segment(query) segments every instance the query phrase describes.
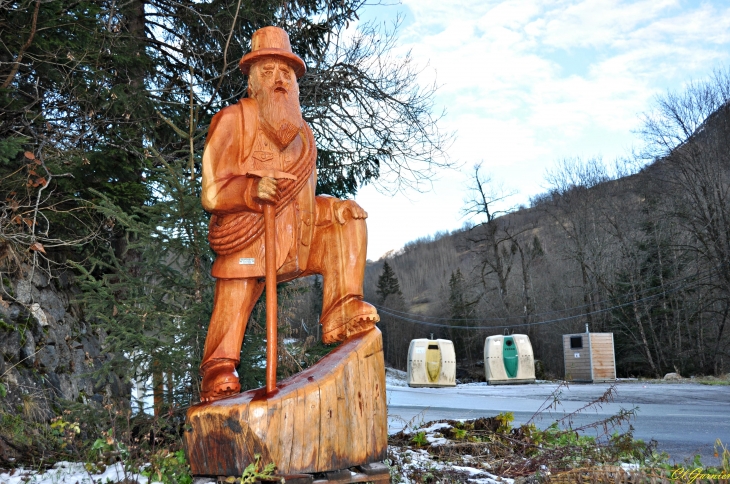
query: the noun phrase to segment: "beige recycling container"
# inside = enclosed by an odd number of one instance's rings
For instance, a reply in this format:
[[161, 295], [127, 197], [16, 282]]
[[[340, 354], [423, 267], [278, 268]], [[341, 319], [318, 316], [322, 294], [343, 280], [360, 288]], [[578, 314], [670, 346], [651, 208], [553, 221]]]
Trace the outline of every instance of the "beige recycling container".
[[422, 339], [413, 339], [410, 344], [408, 354], [408, 385], [412, 387], [447, 387], [456, 385], [456, 367], [454, 347], [452, 341], [441, 339], [434, 340]]

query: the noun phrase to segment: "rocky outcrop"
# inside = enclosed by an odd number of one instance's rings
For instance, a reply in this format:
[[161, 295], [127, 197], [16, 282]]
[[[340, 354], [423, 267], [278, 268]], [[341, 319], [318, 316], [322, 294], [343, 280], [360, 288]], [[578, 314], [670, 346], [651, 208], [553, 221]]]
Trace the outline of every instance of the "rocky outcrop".
[[78, 292], [73, 285], [69, 274], [63, 273], [56, 277], [51, 277], [37, 269], [25, 267], [16, 274], [3, 273], [0, 288], [0, 380], [7, 392], [0, 404], [7, 411], [22, 411], [32, 418], [40, 420], [50, 418], [53, 414], [52, 409], [64, 400], [83, 403], [100, 404], [109, 398], [127, 396], [128, 388], [112, 373], [102, 376], [98, 371], [111, 356], [104, 352], [104, 331], [95, 330], [90, 322], [86, 320], [74, 299]]

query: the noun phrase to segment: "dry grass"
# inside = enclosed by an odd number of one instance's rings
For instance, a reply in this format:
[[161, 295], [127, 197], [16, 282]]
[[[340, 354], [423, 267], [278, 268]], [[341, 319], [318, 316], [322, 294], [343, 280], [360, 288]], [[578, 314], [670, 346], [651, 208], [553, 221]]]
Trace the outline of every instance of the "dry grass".
[[554, 484], [624, 484], [634, 484], [647, 483], [656, 484], [673, 483], [678, 481], [671, 479], [671, 473], [668, 471], [648, 471], [646, 470], [630, 471], [618, 466], [606, 466], [604, 467], [575, 469], [553, 475], [547, 476], [543, 482]]
[[22, 413], [25, 419], [31, 422], [39, 423], [47, 421], [47, 414], [46, 407], [44, 403], [45, 396], [38, 392], [33, 392], [22, 395]]
[[718, 386], [730, 386], [730, 374], [725, 374], [718, 377], [711, 376], [701, 377], [697, 380], [699, 384]]

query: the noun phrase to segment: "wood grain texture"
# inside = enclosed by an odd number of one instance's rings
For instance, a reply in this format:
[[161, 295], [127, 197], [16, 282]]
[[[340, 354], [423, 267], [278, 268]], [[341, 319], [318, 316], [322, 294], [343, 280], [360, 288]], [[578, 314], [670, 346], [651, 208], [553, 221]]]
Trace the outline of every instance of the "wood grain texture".
[[277, 466], [277, 473], [282, 475], [327, 472], [383, 460], [387, 447], [387, 421], [384, 368], [381, 334], [377, 327], [349, 339], [314, 366], [278, 384], [276, 393], [267, 396], [264, 389], [253, 390], [228, 398], [191, 407], [188, 411], [188, 423], [184, 438], [193, 476], [240, 476], [247, 465], [255, 460], [255, 455], [260, 454], [264, 463], [274, 462]]
[[591, 345], [593, 361], [593, 381], [606, 381], [615, 380], [616, 377], [613, 339], [613, 333], [593, 333], [591, 339]]
[[[301, 438], [304, 440], [302, 444], [302, 455], [301, 468], [311, 469], [317, 468], [318, 462], [319, 447], [320, 439], [304, 439], [311, 432], [313, 428], [315, 432], [320, 432], [320, 394], [319, 390], [307, 392], [304, 388], [299, 389], [300, 394], [304, 394], [304, 415], [302, 415], [302, 422]], [[321, 432], [319, 436], [321, 439]]]
[[[387, 424], [383, 426], [378, 425], [377, 422], [382, 421], [387, 422], [387, 406], [385, 382], [384, 380], [375, 384], [375, 394], [371, 396], [373, 401], [373, 414], [374, 422], [370, 429], [378, 433], [374, 435], [375, 440], [373, 444], [378, 450], [374, 450], [371, 452], [380, 452], [380, 442], [387, 441]], [[385, 370], [384, 359], [378, 354], [369, 356], [373, 359], [373, 367], [378, 369], [376, 374], [385, 374]], [[382, 353], [382, 342], [378, 352]], [[373, 378], [373, 381], [378, 381]]]
[[[372, 399], [362, 398], [362, 394], [360, 394], [360, 402], [362, 402], [361, 414], [363, 429], [365, 434], [364, 438], [365, 452], [367, 453], [371, 452], [374, 437], [372, 431], [373, 420], [375, 411]], [[368, 355], [359, 350], [358, 359], [358, 371], [364, 381], [369, 381], [376, 370], [370, 366], [372, 366], [368, 360]], [[375, 387], [374, 392], [379, 391]]]
[[[578, 381], [592, 382], [611, 381], [616, 379], [614, 350], [612, 333], [580, 333], [582, 334], [563, 335], [565, 371], [566, 379]], [[581, 336], [584, 348], [576, 349], [570, 349], [570, 337]], [[575, 353], [579, 353], [581, 358], [575, 358]]]
[[331, 457], [339, 446], [337, 422], [337, 399], [336, 386], [331, 384], [324, 383], [320, 385], [320, 415], [321, 419], [319, 431], [319, 450], [317, 468], [322, 468], [331, 467], [330, 462]]
[[[577, 335], [563, 335], [565, 374], [566, 379], [576, 381], [592, 381], [591, 368], [591, 352], [588, 340], [588, 335], [584, 333]], [[571, 336], [581, 336], [582, 342], [582, 348], [572, 349], [570, 343]], [[575, 358], [577, 352], [581, 357]]]

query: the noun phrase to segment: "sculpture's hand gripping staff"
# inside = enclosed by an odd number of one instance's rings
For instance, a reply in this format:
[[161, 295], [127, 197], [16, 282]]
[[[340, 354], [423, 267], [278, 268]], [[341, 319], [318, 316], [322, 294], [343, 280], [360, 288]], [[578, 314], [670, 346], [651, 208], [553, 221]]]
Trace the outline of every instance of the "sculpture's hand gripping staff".
[[[277, 325], [278, 317], [277, 313], [276, 242], [276, 227], [275, 223], [276, 207], [274, 202], [265, 202], [263, 205], [264, 223], [266, 306], [266, 329], [267, 351], [266, 380], [266, 393], [271, 395], [276, 389], [276, 374], [278, 354], [277, 349]], [[249, 172], [248, 176], [260, 179], [266, 177], [277, 179], [297, 180], [296, 176], [277, 170], [260, 170]]]

